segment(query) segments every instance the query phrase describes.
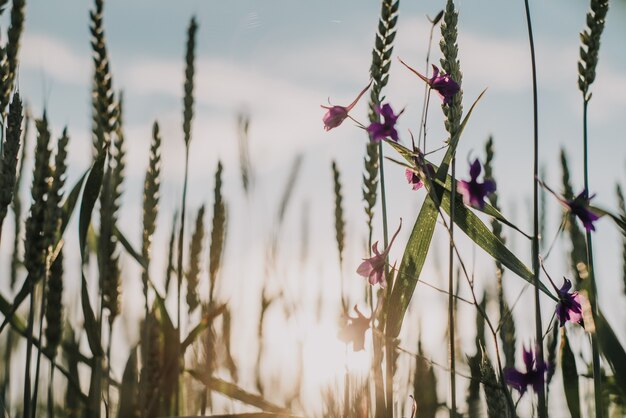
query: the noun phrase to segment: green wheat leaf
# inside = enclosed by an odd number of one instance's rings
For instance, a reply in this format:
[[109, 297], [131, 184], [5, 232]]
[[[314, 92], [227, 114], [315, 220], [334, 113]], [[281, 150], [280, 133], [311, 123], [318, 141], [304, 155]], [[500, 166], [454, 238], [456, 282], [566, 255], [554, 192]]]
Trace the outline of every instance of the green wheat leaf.
[[563, 332], [562, 339], [561, 362], [563, 383], [567, 404], [572, 418], [580, 418], [580, 406], [579, 383], [579, 379], [574, 354], [570, 348], [569, 341], [565, 332]]
[[226, 304], [223, 304], [204, 315], [200, 322], [192, 329], [184, 340], [181, 344], [182, 353], [196, 340], [199, 335], [210, 326], [213, 320], [224, 312], [226, 308]]
[[[263, 412], [259, 413], [244, 413], [238, 414], [216, 415], [211, 415], [210, 418], [303, 418], [301, 417], [284, 413], [268, 413]], [[194, 417], [180, 417], [183, 418], [196, 418]]]
[[284, 408], [276, 405], [266, 400], [262, 397], [248, 392], [236, 385], [218, 378], [208, 376], [204, 373], [193, 370], [187, 370], [187, 372], [195, 379], [204, 384], [207, 388], [220, 393], [230, 398], [258, 408], [265, 411], [281, 414], [288, 414], [288, 411]]
[[137, 252], [132, 246], [132, 245], [121, 231], [114, 225], [113, 234], [119, 241], [130, 256], [142, 267], [147, 270], [148, 266], [148, 261]]
[[387, 322], [387, 332], [389, 337], [396, 337], [400, 331], [404, 315], [407, 309], [418, 279], [424, 265], [433, 235], [438, 215], [438, 208], [430, 197], [431, 196], [427, 196], [420, 211], [405, 249], [404, 255], [400, 266], [390, 300]]
[[[427, 195], [414, 226], [403, 256], [389, 303], [389, 311], [386, 324], [388, 336], [395, 337], [399, 334], [404, 316], [425, 262], [433, 235], [443, 192], [443, 187]], [[437, 179], [442, 180], [446, 178], [450, 162], [462, 133], [476, 105], [486, 91], [483, 91], [474, 102], [454, 136], [449, 140], [449, 146], [436, 175]]]
[[[468, 207], [464, 205], [459, 196], [455, 201], [455, 224], [459, 226], [471, 240], [483, 249], [496, 260], [523, 279], [532, 284], [534, 278], [532, 271], [521, 262], [506, 246]], [[448, 215], [450, 211], [450, 193], [446, 190], [443, 195], [442, 201], [441, 205]], [[541, 283], [540, 288], [546, 295], [551, 296], [550, 291]]]
[[600, 347], [600, 350], [610, 366], [614, 374], [614, 377], [619, 387], [626, 388], [626, 353], [617, 336], [601, 311], [599, 311], [597, 316], [595, 319], [596, 330]]
[[91, 221], [92, 212], [99, 195], [104, 173], [104, 167], [106, 152], [102, 151], [97, 157], [92, 167], [86, 180], [80, 207], [79, 228], [79, 241], [81, 256], [81, 260], [84, 260], [84, 254], [86, 247], [87, 232]]
[[138, 360], [137, 355], [138, 351], [137, 347], [133, 347], [128, 359], [123, 373], [120, 391], [120, 398], [119, 403], [118, 418], [139, 418], [139, 413], [138, 397], [139, 391]]
[[[92, 212], [98, 197], [102, 183], [104, 171], [106, 152], [101, 152], [96, 159], [92, 168], [86, 180], [80, 207], [79, 228], [79, 238], [81, 259], [84, 263], [85, 257], [87, 232], [91, 221]], [[83, 268], [81, 266], [81, 301], [85, 324], [85, 328], [87, 335], [90, 348], [95, 357], [102, 354], [102, 348], [100, 344], [99, 327], [95, 318], [94, 312], [89, 299], [88, 288]]]
[[100, 342], [99, 331], [99, 326], [95, 317], [94, 311], [91, 305], [88, 292], [86, 279], [85, 279], [84, 274], [81, 281], [81, 304], [85, 323], [83, 327], [86, 332], [89, 345], [91, 351], [94, 356], [102, 355], [103, 351]]

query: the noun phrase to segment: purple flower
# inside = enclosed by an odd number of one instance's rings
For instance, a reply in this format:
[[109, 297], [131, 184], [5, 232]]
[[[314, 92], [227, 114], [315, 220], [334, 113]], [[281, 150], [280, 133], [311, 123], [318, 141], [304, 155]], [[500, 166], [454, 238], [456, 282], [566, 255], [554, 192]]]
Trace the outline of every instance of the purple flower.
[[378, 240], [372, 246], [372, 251], [375, 255], [365, 260], [359, 265], [357, 271], [358, 274], [368, 279], [368, 280], [371, 285], [380, 284], [381, 288], [386, 288], [386, 282], [384, 269], [389, 252], [392, 245], [401, 228], [402, 222], [400, 220], [400, 225], [391, 240], [388, 247], [381, 253], [378, 250]]
[[375, 111], [384, 118], [384, 122], [372, 122], [366, 130], [369, 134], [372, 141], [377, 142], [389, 138], [397, 142], [399, 140], [398, 133], [395, 127], [396, 122], [402, 111], [397, 115], [395, 115], [390, 105], [385, 103], [383, 106], [378, 106]]
[[590, 201], [595, 195], [589, 196], [588, 191], [585, 189], [573, 199], [567, 199], [557, 193], [540, 180], [538, 179], [539, 184], [541, 185], [557, 198], [562, 205], [568, 210], [570, 214], [579, 218], [583, 224], [587, 232], [595, 231], [595, 226], [592, 224], [603, 215], [598, 213], [589, 205]]
[[471, 165], [470, 170], [470, 181], [464, 181], [462, 180], [458, 182], [458, 191], [463, 197], [464, 203], [475, 208], [483, 209], [485, 204], [485, 197], [496, 190], [496, 185], [494, 181], [487, 179], [482, 183], [478, 182], [477, 179], [482, 171], [481, 164], [477, 158]]
[[[421, 150], [417, 149], [417, 155], [413, 157], [413, 164], [415, 167], [414, 169], [408, 168], [405, 171], [405, 175], [409, 184], [413, 187], [411, 188], [416, 191], [423, 187], [424, 183], [421, 176], [426, 175], [430, 176], [434, 175], [434, 171], [432, 165], [425, 163], [424, 159], [424, 155]], [[423, 173], [423, 170], [427, 171], [427, 175]]]
[[350, 105], [346, 106], [341, 106], [337, 105], [333, 106], [327, 106], [321, 105], [321, 107], [328, 110], [323, 117], [324, 129], [327, 131], [339, 126], [348, 116], [348, 114], [357, 103], [370, 86], [371, 81], [359, 94], [356, 98]]
[[423, 187], [423, 183], [420, 177], [414, 170], [407, 168], [405, 171], [405, 175], [409, 184], [413, 187], [411, 188], [416, 191]]
[[526, 350], [524, 347], [523, 356], [526, 372], [521, 372], [513, 368], [505, 368], [504, 373], [504, 378], [506, 383], [519, 391], [523, 395], [527, 389], [528, 386], [532, 386], [535, 393], [543, 392], [545, 375], [547, 368], [544, 362], [540, 359], [536, 359], [532, 350]]
[[587, 231], [596, 231], [593, 222], [597, 221], [600, 217], [590, 209], [589, 205], [590, 201], [595, 195], [589, 197], [587, 190], [583, 190], [580, 194], [573, 199], [569, 200], [562, 200], [562, 202], [569, 210], [571, 214], [579, 218]]
[[557, 292], [559, 300], [556, 307], [556, 314], [559, 319], [561, 328], [568, 321], [581, 324], [583, 316], [582, 314], [581, 297], [577, 291], [571, 293], [569, 292], [572, 286], [572, 282], [564, 277], [564, 283], [560, 289], [556, 289], [556, 286], [554, 286]]
[[442, 99], [444, 104], [450, 105], [452, 101], [453, 96], [460, 91], [460, 85], [447, 74], [440, 74], [439, 68], [433, 64], [433, 74], [430, 79], [420, 73], [405, 63], [400, 58], [400, 62], [421, 79], [428, 84], [429, 87], [437, 92]]
[[354, 351], [360, 351], [365, 349], [365, 333], [370, 327], [371, 318], [366, 317], [361, 313], [355, 304], [354, 309], [357, 315], [356, 317], [347, 316], [345, 317], [346, 323], [344, 327], [339, 331], [338, 338], [346, 344], [352, 342]]
[[405, 171], [405, 175], [407, 179], [408, 183], [412, 185], [412, 189], [416, 191], [423, 187], [424, 184], [420, 176], [417, 171], [423, 162], [423, 153], [417, 148], [417, 156], [413, 156], [413, 163], [416, 169], [411, 169], [407, 168]]

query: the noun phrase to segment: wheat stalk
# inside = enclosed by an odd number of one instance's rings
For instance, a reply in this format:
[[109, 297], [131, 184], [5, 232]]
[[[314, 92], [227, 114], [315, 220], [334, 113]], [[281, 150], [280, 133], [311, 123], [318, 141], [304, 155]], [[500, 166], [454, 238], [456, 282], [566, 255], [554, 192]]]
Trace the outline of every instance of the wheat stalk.
[[[158, 123], [155, 121], [153, 125], [148, 167], [145, 174], [143, 192], [143, 205], [142, 218], [143, 218], [141, 255], [145, 262], [145, 266], [142, 272], [143, 291], [145, 302], [145, 315], [148, 316], [148, 296], [149, 268], [151, 257], [152, 243], [153, 235], [156, 229], [156, 222], [160, 197], [160, 186], [161, 156], [160, 152], [161, 138]], [[173, 237], [170, 242], [170, 248], [173, 248]]]
[[[455, 364], [456, 360], [455, 345], [455, 319], [453, 295], [454, 289], [454, 228], [456, 189], [455, 173], [456, 169], [456, 156], [453, 152], [451, 164], [451, 174], [450, 223], [449, 232], [450, 236], [449, 253], [448, 298], [449, 346], [450, 380], [451, 417], [456, 415], [456, 373]], [[462, 75], [458, 58], [457, 30], [458, 13], [452, 0], [448, 0], [446, 6], [443, 17], [443, 22], [440, 28], [442, 36], [440, 47], [443, 57], [440, 61], [443, 69], [460, 87], [462, 83]], [[451, 139], [459, 132], [462, 113], [462, 88], [453, 96], [450, 104], [442, 103], [442, 110], [446, 118], [444, 123]]]
[[142, 361], [142, 365], [140, 373], [140, 398], [141, 416], [147, 418], [151, 417], [162, 416], [159, 386], [162, 374], [162, 358], [161, 339], [158, 321], [152, 311], [145, 319], [143, 326], [145, 329], [143, 334], [147, 336], [141, 345]]
[[[195, 17], [192, 17], [188, 28], [187, 35], [186, 65], [185, 72], [183, 111], [183, 128], [185, 147], [185, 163], [181, 211], [181, 223], [178, 238], [177, 269], [177, 325], [176, 330], [178, 339], [180, 342], [181, 324], [181, 291], [183, 276], [183, 250], [185, 225], [189, 159], [189, 155], [191, 136], [191, 125], [193, 117], [193, 107], [194, 103], [193, 94], [193, 86], [195, 50], [196, 43], [195, 42], [197, 27]], [[175, 412], [179, 412], [179, 392], [180, 375], [179, 362], [175, 362], [175, 368], [176, 381], [174, 386], [175, 402]]]
[[46, 338], [46, 349], [50, 355], [54, 358], [58, 347], [61, 341], [62, 322], [63, 312], [62, 294], [63, 290], [63, 249], [58, 254], [51, 266], [48, 282], [48, 286], [46, 306], [46, 328], [45, 332]]
[[239, 159], [240, 171], [244, 192], [248, 195], [254, 184], [254, 180], [250, 155], [249, 132], [250, 118], [248, 114], [244, 113], [240, 113], [237, 118], [238, 132], [238, 139]]
[[488, 416], [491, 418], [506, 418], [511, 416], [505, 394], [504, 395], [502, 387], [498, 382], [494, 369], [488, 357], [483, 353], [481, 354], [482, 359], [480, 365], [481, 379], [487, 403]]
[[21, 185], [23, 178], [23, 173], [27, 155], [30, 120], [30, 113], [26, 107], [24, 121], [24, 131], [22, 137], [22, 141], [21, 154], [18, 160], [18, 170], [13, 195], [12, 207], [14, 215], [14, 228], [13, 251], [11, 259], [10, 284], [11, 288], [13, 288], [17, 280], [18, 269], [23, 265], [20, 259], [20, 249], [22, 242], [22, 231], [23, 227], [22, 218], [22, 201], [20, 195]]
[[[377, 107], [384, 99], [381, 94], [388, 81], [389, 73], [398, 17], [399, 0], [382, 0], [381, 11], [375, 41], [375, 46], [372, 52], [372, 62], [370, 68], [370, 75], [374, 81], [370, 90], [370, 95], [368, 117], [371, 122], [378, 121]], [[369, 236], [369, 248], [372, 242], [372, 224], [377, 197], [379, 164], [380, 156], [379, 144], [368, 142], [366, 146], [366, 154], [364, 158], [363, 191]]]
[[214, 197], [213, 214], [211, 236], [210, 237], [211, 241], [209, 249], [209, 282], [210, 286], [209, 295], [209, 301], [213, 303], [217, 276], [219, 270], [221, 265], [223, 253], [226, 234], [226, 207], [222, 193], [222, 176], [223, 166], [219, 160], [215, 175]]
[[[571, 272], [575, 279], [577, 287], [583, 286], [585, 277], [580, 276], [582, 271], [587, 272], [586, 266], [587, 262], [585, 237], [577, 223], [575, 215], [567, 212], [565, 222], [565, 229], [569, 234], [572, 245], [570, 252], [570, 260]], [[575, 195], [571, 183], [569, 166], [565, 149], [561, 149], [560, 158], [562, 174], [562, 178], [563, 196], [567, 199], [572, 199]]]
[[[586, 17], [587, 27], [580, 35], [582, 45], [580, 49], [580, 59], [578, 63], [578, 69], [579, 75], [578, 84], [583, 96], [583, 167], [584, 189], [587, 193], [590, 189], [588, 164], [589, 160], [588, 133], [588, 104], [591, 98], [590, 87], [595, 79], [600, 45], [600, 38], [604, 28], [606, 15], [608, 10], [608, 0], [590, 0], [590, 10]], [[599, 342], [596, 335], [592, 333], [591, 338], [595, 407], [596, 416], [600, 418], [604, 415], [602, 394], [602, 375]], [[595, 274], [593, 251], [593, 243], [591, 232], [586, 230], [586, 256], [588, 276], [587, 285], [589, 302], [591, 306], [594, 320], [599, 316], [599, 310], [597, 300], [597, 288]]]
[[3, 222], [16, 190], [17, 169], [18, 157], [20, 147], [22, 128], [23, 111], [22, 104], [19, 94], [16, 92], [11, 103], [9, 111], [6, 133], [6, 137], [0, 158], [0, 242], [2, 235], [2, 228]]
[[583, 95], [584, 100], [587, 101], [591, 98], [589, 91], [591, 84], [595, 81], [600, 45], [600, 40], [605, 24], [605, 20], [609, 4], [608, 0], [591, 0], [590, 5], [590, 9], [586, 16], [586, 21], [587, 27], [580, 33], [580, 37], [582, 45], [579, 50], [580, 56], [578, 63], [578, 86]]
[[44, 233], [50, 252], [58, 239], [61, 225], [62, 209], [61, 203], [63, 199], [67, 167], [66, 161], [67, 157], [67, 150], [69, 139], [66, 128], [57, 142], [57, 150], [54, 159], [54, 165], [51, 169], [51, 179], [46, 206], [46, 220]]
[[202, 247], [205, 233], [204, 228], [204, 218], [205, 208], [203, 204], [199, 209], [196, 217], [195, 228], [191, 238], [189, 253], [189, 265], [186, 273], [187, 285], [187, 290], [186, 299], [190, 315], [199, 305], [198, 288], [200, 271]]
[[2, 81], [0, 99], [0, 111], [3, 120], [5, 115], [5, 111], [10, 99], [13, 90], [19, 64], [18, 55], [21, 35], [23, 31], [25, 12], [25, 0], [13, 0], [11, 9], [10, 24], [7, 33], [7, 43], [5, 47], [0, 48], [0, 55], [1, 59], [0, 70], [0, 78]]
[[[460, 63], [458, 59], [458, 46], [457, 41], [458, 31], [457, 27], [458, 21], [458, 13], [452, 0], [447, 1], [442, 23], [440, 27], [442, 36], [440, 43], [440, 47], [443, 57], [440, 61], [443, 71], [462, 87], [462, 73], [460, 69]], [[451, 105], [442, 105], [442, 109], [446, 118], [445, 123], [445, 127], [451, 138], [456, 134], [459, 128], [463, 109], [462, 104], [463, 92], [462, 88], [458, 93], [453, 96]]]
[[50, 137], [46, 115], [44, 114], [42, 119], [36, 121], [37, 131], [38, 131], [31, 189], [31, 195], [32, 201], [29, 216], [26, 221], [25, 252], [24, 263], [26, 268], [31, 276], [31, 287], [44, 277], [47, 246], [47, 242], [44, 235], [45, 226], [46, 204], [51, 178], [50, 158], [51, 152], [49, 147]]
[[104, 308], [109, 311], [109, 325], [111, 325], [119, 313], [120, 283], [119, 252], [117, 246], [117, 239], [114, 233], [116, 227], [121, 198], [125, 164], [125, 153], [123, 123], [123, 104], [121, 93], [114, 112], [115, 118], [114, 125], [115, 129], [109, 150], [110, 154], [107, 165], [107, 170], [104, 175], [100, 200], [101, 204], [100, 213], [99, 257], [100, 277], [100, 283], [103, 299]]
[[343, 255], [345, 243], [345, 225], [343, 207], [343, 198], [341, 190], [341, 186], [340, 173], [336, 161], [333, 160], [331, 166], [333, 175], [333, 179], [335, 203], [334, 213], [335, 221], [335, 233], [338, 252], [339, 256], [340, 268], [343, 268]]
[[183, 102], [184, 106], [183, 119], [183, 129], [185, 142], [187, 146], [191, 138], [191, 124], [193, 117], [193, 113], [194, 98], [193, 94], [195, 65], [194, 66], [195, 54], [195, 39], [198, 26], [195, 17], [192, 17], [188, 29], [187, 38], [185, 78], [184, 89], [184, 97]]
[[418, 338], [417, 351], [417, 356], [415, 356], [415, 367], [413, 375], [413, 395], [416, 405], [417, 417], [434, 418], [437, 412], [438, 407], [437, 390], [436, 392], [437, 380], [433, 367], [424, 356], [421, 338]]
[[114, 130], [116, 108], [113, 88], [112, 77], [105, 39], [103, 20], [103, 14], [104, 0], [95, 0], [94, 4], [95, 8], [90, 13], [90, 21], [91, 43], [93, 53], [94, 73], [92, 91], [94, 156], [97, 156], [99, 152], [105, 145], [109, 143], [111, 134]]
[[30, 418], [35, 411], [36, 401], [31, 403], [31, 378], [30, 374], [33, 340], [35, 297], [35, 285], [40, 281], [44, 282], [45, 289], [47, 272], [46, 264], [48, 247], [48, 242], [45, 235], [46, 221], [46, 204], [51, 175], [50, 160], [51, 152], [49, 147], [50, 137], [46, 116], [44, 112], [43, 118], [36, 123], [38, 132], [33, 179], [31, 189], [32, 202], [29, 216], [26, 222], [25, 253], [25, 266], [28, 271], [30, 302], [27, 330], [27, 342], [26, 363], [24, 387], [24, 418]]
[[[61, 202], [63, 198], [67, 167], [66, 163], [69, 138], [66, 129], [58, 140], [51, 185], [48, 195], [46, 218], [46, 233], [50, 249], [59, 238], [62, 212]], [[61, 251], [50, 267], [50, 274], [48, 280], [47, 298], [45, 306], [46, 330], [46, 350], [54, 357], [61, 338], [62, 325], [61, 321], [63, 308], [61, 299], [63, 288], [63, 257]]]
[[165, 283], [164, 287], [166, 292], [167, 292], [170, 286], [171, 280], [172, 275], [176, 275], [177, 271], [176, 267], [174, 263], [177, 258], [176, 252], [176, 248], [175, 244], [176, 242], [177, 214], [176, 212], [173, 217], [171, 228], [170, 237], [168, 246], [167, 259], [167, 264], [165, 274]]

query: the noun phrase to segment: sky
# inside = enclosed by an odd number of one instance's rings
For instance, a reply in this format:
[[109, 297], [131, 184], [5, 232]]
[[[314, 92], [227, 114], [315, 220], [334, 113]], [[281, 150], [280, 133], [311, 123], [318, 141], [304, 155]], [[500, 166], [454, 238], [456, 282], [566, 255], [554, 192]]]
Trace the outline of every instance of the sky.
[[[224, 192], [229, 206], [229, 233], [223, 277], [234, 277], [222, 290], [224, 298], [242, 306], [251, 305], [263, 278], [263, 260], [286, 177], [296, 155], [303, 155], [303, 165], [280, 241], [282, 257], [295, 260], [302, 249], [302, 219], [309, 217], [309, 258], [305, 268], [293, 263], [283, 266], [273, 286], [308, 295], [321, 285], [327, 297], [336, 302], [339, 276], [357, 299], [362, 280], [354, 272], [365, 252], [366, 229], [361, 196], [362, 161], [367, 137], [349, 122], [330, 132], [323, 131], [321, 103], [348, 104], [368, 82], [371, 53], [380, 5], [373, 1], [190, 1], [106, 1], [104, 21], [114, 89], [123, 91], [128, 160], [121, 228], [138, 244], [142, 181], [147, 162], [152, 122], [158, 119], [163, 137], [163, 194], [155, 247], [164, 252], [173, 213], [179, 206], [183, 175], [182, 101], [186, 28], [192, 15], [197, 17], [196, 105], [191, 146], [189, 199], [190, 219], [201, 204], [212, 205], [213, 174], [219, 158], [225, 166]], [[459, 1], [459, 56], [462, 68], [465, 110], [485, 87], [487, 91], [473, 114], [458, 148], [459, 173], [467, 173], [469, 158], [483, 157], [484, 141], [493, 134], [497, 154], [494, 169], [504, 214], [529, 232], [532, 179], [532, 99], [529, 52], [523, 2]], [[90, 165], [90, 84], [92, 69], [88, 27], [91, 2], [30, 0], [20, 58], [19, 88], [36, 117], [45, 107], [55, 136], [67, 125], [70, 133], [70, 184]], [[576, 189], [582, 189], [582, 99], [576, 85], [579, 33], [583, 29], [588, 3], [580, 0], [531, 1], [538, 69], [540, 158], [548, 183], [560, 189], [559, 149], [566, 149]], [[626, 55], [622, 52], [626, 33], [626, 2], [611, 2], [589, 114], [591, 188], [600, 207], [617, 208], [614, 186], [626, 180]], [[397, 109], [406, 108], [398, 124], [402, 143], [409, 144], [408, 130], [418, 131], [424, 84], [398, 63], [398, 56], [417, 69], [424, 69], [430, 27], [426, 16], [435, 16], [446, 2], [429, 0], [420, 2], [402, 2], [386, 100]], [[608, 220], [601, 220], [595, 235], [596, 267], [601, 304], [610, 310], [617, 326], [626, 320], [622, 287], [620, 234]], [[410, 191], [401, 168], [387, 161], [386, 172], [390, 229], [403, 219], [403, 229], [390, 257], [400, 259], [424, 193]], [[342, 173], [348, 240], [343, 273], [337, 267], [334, 240], [331, 162], [334, 158]], [[412, 314], [415, 319], [420, 311], [435, 312], [434, 319], [419, 319], [424, 334], [436, 334], [425, 346], [434, 350], [442, 341], [446, 297], [419, 286]], [[256, 184], [252, 197], [247, 199], [241, 190], [238, 168], [236, 117], [242, 110], [250, 115], [250, 146]], [[432, 98], [429, 116], [429, 147], [436, 148], [446, 138], [436, 96]], [[424, 279], [440, 282], [445, 231], [439, 226], [433, 255], [425, 270]], [[460, 240], [477, 277], [491, 278], [493, 268], [487, 257]], [[547, 262], [555, 278], [568, 273], [561, 244]], [[548, 244], [559, 226], [560, 206], [549, 200]], [[528, 246], [518, 237], [508, 236], [513, 250], [528, 263]], [[525, 283], [508, 273], [509, 295], [512, 300]], [[358, 120], [367, 121], [365, 99], [351, 113]], [[436, 29], [431, 61], [440, 59]], [[520, 341], [529, 341], [533, 331], [522, 327]], [[381, 239], [380, 216], [378, 208], [374, 236]], [[240, 285], [252, 286], [247, 294], [236, 293]], [[518, 308], [515, 313], [521, 318], [531, 313]], [[8, 259], [5, 241], [0, 260]], [[128, 259], [124, 268], [132, 272], [135, 268]], [[139, 289], [139, 283], [124, 283], [129, 288]], [[389, 147], [385, 154], [394, 157]]]

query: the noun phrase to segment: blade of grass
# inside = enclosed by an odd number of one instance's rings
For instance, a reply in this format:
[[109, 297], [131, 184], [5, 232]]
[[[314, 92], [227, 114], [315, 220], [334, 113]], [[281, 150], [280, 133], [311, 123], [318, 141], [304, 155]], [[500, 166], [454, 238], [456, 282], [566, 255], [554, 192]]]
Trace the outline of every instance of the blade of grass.
[[[401, 262], [396, 280], [389, 299], [389, 309], [386, 321], [387, 336], [394, 338], [399, 334], [404, 316], [425, 262], [433, 235], [440, 205], [443, 189], [439, 188], [436, 192], [439, 196], [428, 195], [425, 199], [412, 231]], [[457, 133], [450, 139], [448, 148], [436, 175], [437, 179], [445, 181], [453, 152], [456, 148], [461, 135], [476, 105], [486, 91], [483, 91], [474, 102], [461, 124]]]
[[133, 347], [126, 364], [123, 374], [120, 391], [118, 418], [139, 418], [139, 413], [138, 396], [139, 392], [138, 371], [138, 360], [137, 355], [138, 351], [138, 347]]
[[600, 350], [612, 369], [616, 381], [621, 388], [626, 388], [626, 353], [616, 334], [606, 319], [601, 310], [598, 310], [598, 315], [595, 320], [596, 332]]
[[[496, 260], [520, 277], [530, 283], [533, 283], [533, 274], [506, 246], [474, 213], [457, 198], [455, 205], [455, 224], [459, 226], [467, 235], [473, 241], [483, 249]], [[450, 195], [447, 191], [443, 193], [442, 204], [443, 208], [449, 215], [450, 211]], [[556, 301], [546, 286], [540, 283], [539, 288], [547, 295], [551, 297]]]
[[572, 351], [566, 334], [563, 327], [561, 350], [561, 363], [563, 383], [568, 408], [572, 418], [580, 418], [580, 406], [579, 383], [579, 378], [576, 365], [574, 353]]
[[230, 398], [258, 408], [265, 411], [282, 414], [289, 414], [289, 411], [268, 401], [262, 397], [258, 395], [250, 393], [236, 385], [218, 378], [206, 376], [204, 373], [200, 373], [194, 370], [186, 370], [192, 377], [205, 385], [209, 389], [220, 393]]
[[89, 298], [87, 282], [84, 270], [87, 235], [94, 207], [99, 195], [102, 184], [107, 151], [105, 146], [95, 159], [93, 167], [86, 180], [79, 212], [79, 240], [81, 260], [81, 302], [85, 323], [85, 330], [87, 334], [89, 345], [93, 355], [91, 380], [87, 410], [88, 415], [92, 417], [100, 417], [100, 411], [102, 364], [101, 358], [103, 353], [100, 337], [100, 326], [95, 317]]

